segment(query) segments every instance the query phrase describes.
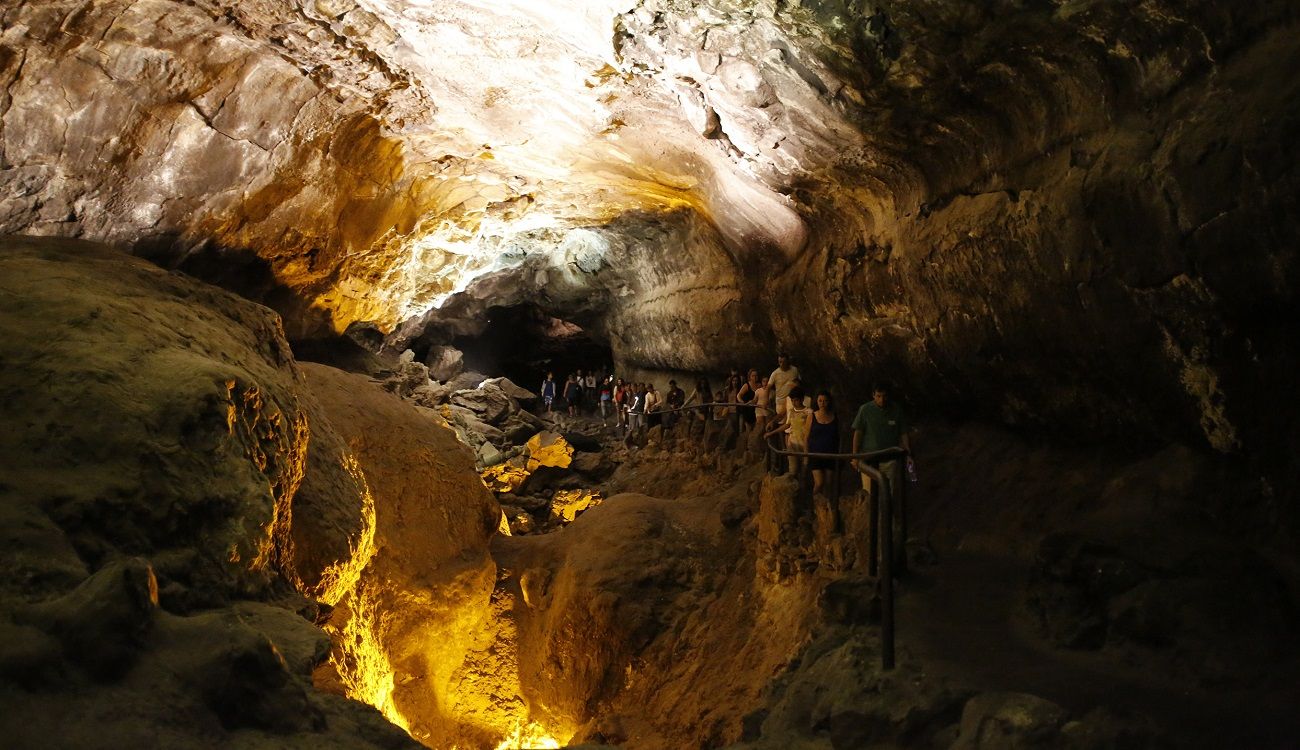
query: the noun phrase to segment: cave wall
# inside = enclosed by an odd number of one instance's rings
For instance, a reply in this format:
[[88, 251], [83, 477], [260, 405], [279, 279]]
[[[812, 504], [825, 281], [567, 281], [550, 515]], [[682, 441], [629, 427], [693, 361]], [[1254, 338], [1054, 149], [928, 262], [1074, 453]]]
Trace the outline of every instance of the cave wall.
[[[1068, 424], [1083, 432], [1188, 441], [1228, 454], [1248, 443], [1263, 449], [1293, 421], [1278, 414], [1279, 375], [1295, 360], [1279, 323], [1295, 310], [1295, 167], [1285, 155], [1296, 125], [1292, 71], [1300, 58], [1286, 31], [1251, 27], [1224, 29], [1199, 59], [1203, 39], [1186, 36], [1185, 57], [1164, 46], [1159, 53], [1183, 62], [1183, 68], [1145, 76], [1130, 90], [1097, 75], [1098, 90], [1057, 92], [1056, 109], [1075, 116], [1070, 120], [1002, 111], [1020, 130], [1038, 125], [1037, 138], [998, 143], [995, 113], [966, 122], [968, 156], [923, 191], [896, 191], [897, 212], [867, 227], [827, 215], [826, 241], [773, 286], [774, 296], [803, 295], [824, 325], [809, 326], [806, 316], [789, 316], [773, 324], [783, 336], [799, 341], [809, 357], [864, 361], [864, 368], [913, 383], [918, 396], [1029, 426]], [[1011, 152], [995, 163], [969, 165], [991, 145]], [[971, 182], [952, 184], [964, 172]]]
[[[317, 606], [294, 594], [278, 575], [292, 567], [299, 577], [319, 582], [321, 568], [347, 565], [348, 543], [315, 549], [292, 545], [295, 510], [319, 534], [320, 485], [339, 486], [331, 471], [346, 476], [336, 441], [322, 440], [313, 462], [308, 446], [333, 431], [321, 421], [274, 312], [237, 296], [99, 245], [53, 238], [2, 238], [0, 246], [0, 417], [5, 427], [0, 442], [0, 685], [7, 708], [0, 717], [5, 746], [109, 748], [127, 746], [210, 747], [217, 744], [288, 747], [416, 747], [369, 706], [312, 690], [312, 669], [329, 654], [329, 640], [310, 622]], [[354, 495], [351, 514], [362, 512]]]

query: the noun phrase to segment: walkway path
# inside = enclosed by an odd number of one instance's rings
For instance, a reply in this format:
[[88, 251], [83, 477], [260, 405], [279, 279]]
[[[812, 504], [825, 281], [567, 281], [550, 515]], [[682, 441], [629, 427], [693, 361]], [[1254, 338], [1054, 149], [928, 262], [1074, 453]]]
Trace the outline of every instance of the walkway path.
[[1025, 569], [1005, 560], [956, 553], [934, 566], [918, 569], [900, 584], [898, 606], [899, 659], [916, 658], [932, 676], [944, 678], [954, 686], [982, 691], [1014, 691], [1034, 694], [1057, 703], [1079, 716], [1095, 706], [1106, 706], [1121, 716], [1129, 712], [1147, 715], [1168, 732], [1179, 748], [1300, 748], [1300, 683], [1284, 693], [1262, 690], [1206, 690], [1189, 681], [1178, 683], [1141, 667], [1123, 664], [1115, 652], [1074, 651], [1052, 647], [1036, 636], [1021, 603], [1026, 580]]

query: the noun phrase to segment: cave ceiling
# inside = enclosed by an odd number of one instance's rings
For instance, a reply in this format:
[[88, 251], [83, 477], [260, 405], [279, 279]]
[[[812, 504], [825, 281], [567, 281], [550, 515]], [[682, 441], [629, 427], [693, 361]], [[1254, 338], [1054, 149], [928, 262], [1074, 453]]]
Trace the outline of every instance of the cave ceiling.
[[[801, 249], [807, 231], [788, 193], [793, 184], [863, 140], [846, 119], [842, 87], [813, 54], [831, 45], [805, 11], [778, 12], [774, 4], [644, 6], [629, 2], [174, 2], [150, 0], [133, 3], [17, 3], [5, 11], [11, 101], [5, 101], [10, 163], [58, 161], [61, 192], [96, 181], [91, 165], [125, 166], [127, 179], [148, 182], [124, 197], [93, 183], [75, 200], [54, 200], [31, 215], [11, 205], [8, 226], [129, 241], [174, 232], [271, 257], [279, 281], [305, 293], [341, 327], [360, 320], [389, 329], [502, 261], [503, 247], [559, 246], [565, 229], [603, 225], [630, 212], [654, 216], [685, 210], [702, 215], [733, 250], [756, 246], [790, 255]], [[302, 253], [330, 255], [325, 272], [300, 268]], [[330, 219], [346, 224], [333, 238], [311, 226]], [[207, 148], [215, 137], [229, 140], [219, 152]], [[786, 100], [763, 78], [776, 75]], [[312, 198], [336, 204], [313, 212]], [[299, 200], [306, 210], [284, 210]]]

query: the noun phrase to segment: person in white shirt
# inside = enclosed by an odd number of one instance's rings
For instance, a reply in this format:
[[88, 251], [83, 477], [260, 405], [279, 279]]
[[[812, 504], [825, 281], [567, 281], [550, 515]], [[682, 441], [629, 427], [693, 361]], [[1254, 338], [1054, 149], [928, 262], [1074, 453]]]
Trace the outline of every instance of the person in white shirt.
[[[803, 388], [796, 385], [790, 392], [788, 397], [789, 401], [782, 420], [769, 430], [768, 435], [785, 433], [787, 449], [796, 452], [806, 452], [813, 413], [812, 409], [807, 405]], [[802, 468], [806, 459], [803, 457], [789, 456], [789, 466], [791, 473], [797, 475]]]
[[789, 357], [784, 353], [779, 353], [778, 358], [778, 367], [772, 373], [767, 381], [771, 397], [775, 399], [776, 415], [778, 421], [784, 417], [789, 394], [799, 376], [799, 370], [789, 363]]
[[662, 398], [652, 383], [646, 385], [645, 399], [644, 404], [644, 411], [646, 415], [646, 423], [648, 428], [652, 428], [661, 424], [662, 415], [658, 413], [662, 404]]
[[587, 409], [593, 413], [598, 409], [597, 394], [597, 388], [598, 382], [594, 370], [588, 370], [582, 381], [584, 402]]

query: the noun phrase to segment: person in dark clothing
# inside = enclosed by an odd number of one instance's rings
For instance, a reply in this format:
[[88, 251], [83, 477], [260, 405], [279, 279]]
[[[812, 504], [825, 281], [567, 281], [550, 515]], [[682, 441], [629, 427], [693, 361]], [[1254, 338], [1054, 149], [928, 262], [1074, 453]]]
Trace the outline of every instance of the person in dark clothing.
[[564, 388], [563, 395], [567, 405], [569, 416], [576, 416], [580, 400], [581, 388], [575, 375], [571, 374], [566, 381]]
[[553, 412], [553, 403], [557, 394], [557, 385], [555, 381], [553, 373], [548, 372], [546, 378], [543, 382], [541, 388], [541, 394], [548, 413]]
[[[675, 380], [669, 380], [669, 388], [665, 396], [665, 402], [667, 410], [674, 410], [683, 406], [686, 398], [686, 394], [677, 384]], [[664, 425], [665, 431], [673, 429], [680, 418], [680, 412], [671, 411], [664, 415]]]
[[625, 439], [626, 444], [631, 445], [634, 440], [638, 439], [645, 426], [645, 385], [638, 383], [633, 386], [628, 408], [628, 433]]
[[[900, 403], [894, 398], [893, 389], [889, 383], [882, 382], [875, 385], [872, 400], [861, 406], [853, 422], [852, 453], [879, 451], [896, 447], [911, 451], [909, 423]], [[892, 460], [879, 463], [877, 468], [883, 476], [881, 491], [896, 501], [892, 503], [895, 528], [899, 526], [902, 515], [901, 503], [897, 502], [898, 491], [903, 479], [903, 462]], [[868, 504], [868, 519], [878, 498], [873, 498], [870, 479], [866, 473], [861, 473], [862, 485]], [[860, 462], [855, 459], [851, 463], [854, 469], [861, 472]], [[907, 466], [911, 469], [912, 461], [910, 454], [907, 458]]]
[[[699, 378], [696, 383], [694, 390], [685, 400], [684, 405], [696, 404], [701, 405], [711, 403], [713, 396], [710, 386], [706, 378]], [[709, 409], [700, 409], [693, 412], [694, 416], [687, 430], [688, 436], [698, 433], [702, 440], [707, 432], [706, 427]]]
[[[840, 449], [839, 423], [833, 410], [833, 401], [829, 392], [823, 391], [816, 395], [816, 407], [811, 420], [808, 442], [808, 452], [813, 453], [839, 453]], [[835, 459], [813, 457], [809, 463], [813, 479], [813, 493], [820, 492], [830, 472], [837, 471]]]

